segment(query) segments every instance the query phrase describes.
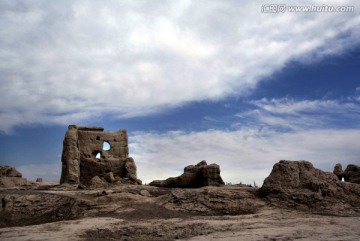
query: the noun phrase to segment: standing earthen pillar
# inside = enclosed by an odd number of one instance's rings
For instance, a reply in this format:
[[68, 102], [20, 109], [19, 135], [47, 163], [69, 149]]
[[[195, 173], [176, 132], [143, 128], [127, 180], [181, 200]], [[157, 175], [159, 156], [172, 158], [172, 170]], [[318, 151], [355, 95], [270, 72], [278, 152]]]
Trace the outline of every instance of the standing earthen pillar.
[[67, 132], [66, 133], [63, 143], [62, 162], [62, 171], [60, 183], [79, 183], [80, 177], [80, 155], [78, 147], [78, 140], [77, 127], [74, 125], [70, 125]]

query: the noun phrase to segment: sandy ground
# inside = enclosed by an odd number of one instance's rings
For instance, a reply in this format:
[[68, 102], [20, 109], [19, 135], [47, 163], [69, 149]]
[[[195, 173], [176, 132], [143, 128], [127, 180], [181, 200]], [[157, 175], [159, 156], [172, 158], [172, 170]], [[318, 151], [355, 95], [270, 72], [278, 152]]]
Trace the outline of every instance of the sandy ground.
[[199, 240], [285, 240], [347, 240], [356, 241], [360, 240], [360, 217], [340, 217], [315, 215], [292, 211], [266, 207], [255, 214], [232, 216], [194, 216], [182, 218], [159, 219], [127, 220], [110, 217], [99, 217], [85, 218], [77, 220], [63, 221], [32, 226], [4, 228], [0, 229], [0, 240], [17, 240], [21, 241], [40, 240]]
[[[360, 215], [351, 216], [320, 215], [269, 204], [265, 201], [255, 196], [256, 189], [230, 186], [220, 187], [207, 187], [196, 189], [164, 189], [147, 186], [117, 186], [110, 190], [97, 189], [93, 190], [64, 190], [56, 186], [51, 188], [45, 187], [38, 190], [28, 189], [0, 189], [0, 197], [2, 196], [2, 211], [5, 210], [4, 198], [8, 195], [15, 199], [11, 204], [13, 208], [17, 207], [17, 214], [29, 212], [36, 218], [26, 220], [19, 218], [14, 225], [0, 228], [0, 240], [30, 241], [47, 240], [84, 240], [89, 241], [102, 240], [145, 241], [192, 240], [196, 241], [221, 240], [270, 240], [274, 241], [303, 240], [343, 240], [360, 241]], [[74, 200], [72, 210], [76, 215], [67, 220], [54, 222], [59, 219], [48, 218], [70, 211], [65, 205]], [[53, 216], [36, 216], [36, 212], [51, 209], [51, 207], [61, 207]], [[36, 222], [37, 217], [38, 225], [22, 226]], [[0, 215], [7, 214], [3, 211]]]

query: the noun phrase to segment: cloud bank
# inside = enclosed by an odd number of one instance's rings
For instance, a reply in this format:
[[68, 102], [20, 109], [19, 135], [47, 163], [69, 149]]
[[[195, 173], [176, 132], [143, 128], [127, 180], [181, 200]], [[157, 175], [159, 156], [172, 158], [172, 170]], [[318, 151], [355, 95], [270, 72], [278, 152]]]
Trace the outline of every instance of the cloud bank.
[[249, 125], [255, 125], [274, 128], [275, 129], [279, 128], [284, 131], [295, 131], [299, 132], [303, 130], [314, 129], [325, 129], [329, 128], [344, 129], [359, 128], [360, 114], [360, 100], [358, 96], [353, 96], [343, 99], [332, 99], [310, 100], [297, 100], [289, 98], [271, 99], [264, 98], [260, 100], [249, 101], [254, 107], [253, 109], [236, 114], [243, 122], [233, 124], [234, 126]]
[[[0, 6], [2, 26], [0, 30], [0, 108], [0, 130], [9, 131], [14, 125], [35, 123], [50, 124], [66, 124], [105, 115], [112, 119], [146, 115], [194, 101], [216, 100], [233, 95], [239, 96], [247, 94], [262, 80], [282, 68], [291, 61], [310, 62], [328, 55], [339, 54], [359, 43], [360, 35], [359, 25], [360, 17], [357, 13], [295, 13], [267, 14], [261, 13], [262, 2], [246, 1], [183, 1], [108, 1], [104, 2], [74, 1], [63, 1], [55, 5], [48, 1], [1, 1]], [[351, 5], [358, 9], [360, 5], [357, 1], [340, 1], [336, 4]], [[304, 1], [310, 5], [322, 5], [328, 1]]]

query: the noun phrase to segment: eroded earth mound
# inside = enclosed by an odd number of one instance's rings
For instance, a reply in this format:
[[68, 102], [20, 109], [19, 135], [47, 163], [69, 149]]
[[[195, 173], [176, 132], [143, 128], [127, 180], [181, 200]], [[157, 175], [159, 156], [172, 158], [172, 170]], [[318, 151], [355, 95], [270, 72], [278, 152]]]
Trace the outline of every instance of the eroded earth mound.
[[22, 179], [22, 174], [18, 171], [17, 171], [15, 167], [7, 166], [0, 166], [0, 187], [4, 187], [6, 188], [18, 186], [27, 185], [28, 183], [27, 179], [23, 178]]
[[220, 167], [216, 164], [212, 164], [208, 165], [206, 161], [204, 160], [195, 165], [189, 165], [184, 168], [184, 173], [177, 177], [171, 177], [165, 180], [156, 180], [148, 184], [152, 186], [165, 187], [175, 187], [190, 188], [194, 188], [208, 186], [220, 186], [225, 185], [220, 175]]
[[256, 188], [249, 188], [228, 186], [220, 187], [205, 187], [196, 189], [164, 188], [136, 185], [119, 185], [111, 189], [73, 190], [67, 190], [62, 186], [56, 186], [48, 188], [45, 190], [0, 190], [0, 199], [2, 203], [2, 209], [0, 209], [0, 227], [21, 226], [87, 217], [111, 217], [128, 220], [170, 218], [180, 218], [198, 215], [235, 215], [255, 213], [266, 204], [256, 197]]
[[344, 172], [340, 163], [339, 163], [335, 165], [333, 173], [337, 176], [339, 180], [345, 179], [344, 180], [344, 181], [349, 182], [356, 183], [360, 184], [360, 167], [356, 165], [352, 164], [349, 164], [346, 168]]
[[302, 210], [310, 210], [311, 212], [336, 215], [344, 214], [349, 215], [358, 215], [360, 208], [360, 185], [348, 182], [342, 182], [335, 174], [317, 169], [308, 161], [281, 161], [274, 165], [270, 175], [266, 178], [262, 187], [260, 188], [259, 193], [266, 198], [272, 205], [290, 207]]
[[64, 195], [57, 195], [49, 193], [36, 192], [32, 191], [17, 191], [13, 191], [5, 194], [0, 192], [0, 197], [2, 204], [2, 208], [0, 212], [0, 227], [13, 226], [35, 225], [36, 224], [72, 219], [81, 217], [89, 205], [84, 201]]

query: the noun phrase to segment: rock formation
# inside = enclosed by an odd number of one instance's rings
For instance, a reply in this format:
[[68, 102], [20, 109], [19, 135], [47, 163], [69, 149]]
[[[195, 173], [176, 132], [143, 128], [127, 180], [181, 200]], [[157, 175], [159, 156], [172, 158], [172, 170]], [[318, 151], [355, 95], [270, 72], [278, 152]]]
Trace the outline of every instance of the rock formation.
[[177, 177], [171, 177], [165, 180], [156, 180], [148, 184], [152, 186], [165, 187], [173, 187], [194, 188], [206, 186], [218, 186], [225, 185], [220, 175], [220, 168], [218, 164], [213, 164], [207, 165], [207, 161], [202, 161], [195, 165], [190, 165], [184, 168], [184, 173]]
[[332, 213], [348, 209], [351, 214], [355, 207], [360, 207], [360, 185], [352, 183], [344, 182], [340, 181], [336, 175], [330, 172], [325, 172], [315, 168], [310, 162], [304, 161], [281, 161], [274, 165], [271, 173], [265, 180], [263, 186], [259, 189], [260, 194], [268, 198], [269, 201], [275, 205], [286, 206], [302, 209], [309, 209], [324, 213]]
[[352, 164], [349, 164], [345, 170], [344, 173], [344, 180], [348, 182], [360, 184], [360, 167], [356, 165]]
[[7, 187], [5, 188], [17, 186], [26, 185], [28, 184], [27, 180], [24, 178], [22, 178], [22, 174], [18, 171], [17, 171], [15, 167], [7, 166], [0, 166], [0, 187]]
[[337, 176], [339, 180], [343, 180], [342, 179], [344, 176], [344, 172], [342, 168], [342, 165], [339, 163], [337, 163], [334, 167], [333, 173]]
[[[128, 154], [128, 139], [126, 130], [120, 130], [116, 132], [104, 131], [103, 127], [78, 127], [75, 125], [70, 125], [63, 141], [62, 164], [62, 171], [60, 183], [81, 184], [88, 186], [92, 185], [91, 180], [96, 176], [104, 181], [113, 183], [118, 181], [124, 183], [141, 184], [141, 180], [137, 179], [135, 162]], [[106, 143], [110, 148], [106, 148]]]
[[360, 167], [356, 165], [352, 164], [349, 164], [345, 170], [344, 172], [342, 169], [341, 163], [340, 165], [339, 163], [335, 165], [333, 173], [340, 179], [338, 180], [342, 180], [343, 177], [345, 182], [357, 183], [360, 184]]

